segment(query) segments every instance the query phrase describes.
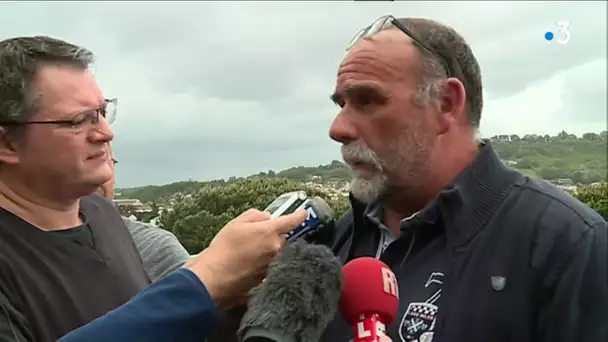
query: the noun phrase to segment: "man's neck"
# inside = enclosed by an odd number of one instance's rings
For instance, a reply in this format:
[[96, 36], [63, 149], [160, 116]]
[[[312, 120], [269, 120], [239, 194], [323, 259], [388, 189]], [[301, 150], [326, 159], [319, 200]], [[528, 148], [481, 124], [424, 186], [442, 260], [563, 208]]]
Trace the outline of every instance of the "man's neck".
[[0, 207], [10, 212], [41, 230], [47, 231], [60, 230], [75, 227], [83, 223], [79, 215], [79, 200], [64, 200], [48, 198], [37, 195], [26, 186], [19, 182], [11, 181], [0, 179]]
[[386, 227], [390, 230], [394, 237], [398, 237], [400, 235], [401, 227], [401, 222], [405, 217], [401, 214], [393, 210], [388, 207], [384, 207], [383, 212], [383, 222]]

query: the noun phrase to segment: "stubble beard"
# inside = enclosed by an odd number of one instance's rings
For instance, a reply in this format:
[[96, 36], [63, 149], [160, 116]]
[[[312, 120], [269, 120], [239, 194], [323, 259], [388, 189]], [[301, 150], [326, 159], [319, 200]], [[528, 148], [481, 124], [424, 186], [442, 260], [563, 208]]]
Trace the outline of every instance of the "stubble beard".
[[365, 203], [369, 203], [389, 197], [408, 197], [421, 186], [420, 179], [430, 172], [428, 164], [430, 141], [425, 140], [423, 136], [416, 132], [416, 128], [406, 130], [395, 140], [389, 143], [386, 150], [389, 157], [382, 158], [359, 140], [342, 146], [342, 154], [345, 161], [349, 164], [356, 162], [364, 163], [373, 168], [372, 176], [354, 171], [353, 178], [350, 183], [350, 191], [355, 198]]

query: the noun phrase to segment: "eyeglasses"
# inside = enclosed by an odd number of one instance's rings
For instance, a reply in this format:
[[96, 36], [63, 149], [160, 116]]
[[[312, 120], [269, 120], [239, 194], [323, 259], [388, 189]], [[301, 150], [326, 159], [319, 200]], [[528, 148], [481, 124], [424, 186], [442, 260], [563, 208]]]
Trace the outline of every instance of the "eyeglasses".
[[98, 124], [100, 116], [104, 117], [108, 124], [111, 124], [115, 121], [117, 109], [117, 98], [105, 99], [103, 105], [99, 108], [88, 110], [74, 114], [72, 119], [41, 121], [24, 121], [26, 122], [12, 121], [0, 122], [0, 126], [15, 126], [35, 124], [49, 124], [56, 125], [60, 127], [75, 129], [81, 129], [85, 127]]
[[116, 159], [112, 158], [111, 161], [113, 165], [116, 165], [118, 162]]
[[419, 39], [408, 29], [403, 25], [398, 22], [396, 18], [391, 15], [385, 15], [377, 19], [370, 25], [357, 32], [348, 45], [346, 50], [349, 51], [356, 43], [362, 39], [368, 38], [376, 34], [391, 25], [397, 28], [405, 34], [417, 45], [440, 60], [446, 71], [448, 77], [453, 77], [454, 74], [449, 66], [448, 59], [446, 56], [431, 48], [426, 44], [425, 44]]

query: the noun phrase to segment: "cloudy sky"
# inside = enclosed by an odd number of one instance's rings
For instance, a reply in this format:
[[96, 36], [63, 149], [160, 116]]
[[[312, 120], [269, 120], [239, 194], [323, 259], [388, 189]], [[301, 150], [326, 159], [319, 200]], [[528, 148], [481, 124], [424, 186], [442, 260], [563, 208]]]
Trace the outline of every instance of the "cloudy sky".
[[[503, 133], [557, 133], [563, 129], [575, 134], [606, 129], [606, 28], [606, 1], [537, 3], [501, 2], [322, 2], [152, 2], [110, 3], [94, 2], [37, 3], [29, 2], [0, 2], [0, 39], [21, 35], [43, 34], [70, 40], [94, 51], [98, 58], [95, 71], [106, 97], [119, 97], [119, 115], [114, 127], [116, 135], [114, 149], [118, 159], [118, 187], [158, 184], [187, 179], [217, 179], [300, 165], [315, 165], [339, 158], [339, 146], [328, 138], [328, 127], [338, 110], [328, 98], [334, 86], [336, 70], [344, 54], [345, 45], [357, 30], [384, 14], [435, 19], [454, 27], [468, 40], [481, 65], [486, 95], [480, 133], [485, 136]], [[564, 45], [544, 40], [545, 31], [557, 32], [556, 21], [570, 21], [571, 41]]]

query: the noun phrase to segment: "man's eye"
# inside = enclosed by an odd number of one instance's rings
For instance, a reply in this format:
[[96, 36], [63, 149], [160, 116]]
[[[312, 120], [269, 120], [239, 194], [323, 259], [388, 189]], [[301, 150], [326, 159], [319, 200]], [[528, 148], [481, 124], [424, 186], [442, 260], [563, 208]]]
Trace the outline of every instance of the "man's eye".
[[352, 99], [353, 104], [358, 108], [363, 108], [368, 107], [375, 104], [377, 102], [372, 96], [366, 95], [360, 95]]
[[71, 121], [70, 126], [75, 127], [80, 127], [85, 124], [86, 120], [86, 116], [81, 116], [77, 118], [76, 118]]
[[78, 116], [69, 121], [66, 121], [60, 124], [60, 126], [68, 128], [79, 128], [83, 126], [86, 122], [87, 120], [87, 115], [78, 115]]

